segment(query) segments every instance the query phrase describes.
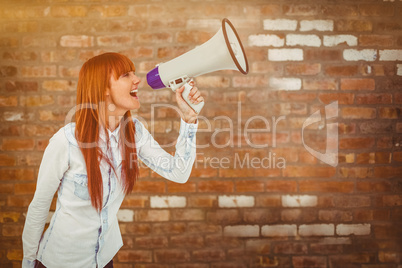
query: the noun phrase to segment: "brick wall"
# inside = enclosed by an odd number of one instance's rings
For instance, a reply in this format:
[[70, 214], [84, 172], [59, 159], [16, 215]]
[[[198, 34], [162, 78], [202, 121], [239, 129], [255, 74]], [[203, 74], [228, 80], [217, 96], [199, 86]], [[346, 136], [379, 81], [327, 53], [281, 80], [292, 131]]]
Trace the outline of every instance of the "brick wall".
[[[115, 258], [116, 267], [226, 267], [327, 267], [402, 268], [402, 123], [401, 118], [402, 88], [402, 0], [357, 0], [193, 1], [109, 1], [3, 0], [0, 4], [0, 148], [0, 262], [2, 267], [19, 267], [22, 259], [21, 235], [27, 208], [33, 196], [39, 164], [49, 138], [63, 125], [67, 113], [74, 106], [78, 71], [85, 60], [104, 51], [122, 52], [133, 60], [142, 79], [140, 98], [142, 106], [137, 115], [143, 118], [158, 141], [172, 152], [179, 125], [178, 114], [169, 106], [175, 98], [170, 90], [153, 91], [145, 84], [145, 74], [156, 64], [170, 59], [208, 40], [219, 28], [222, 17], [228, 17], [237, 28], [246, 50], [251, 70], [246, 77], [235, 71], [219, 71], [195, 79], [207, 100], [199, 124], [197, 160], [190, 181], [184, 185], [169, 183], [145, 167], [141, 171], [141, 179], [133, 193], [126, 197], [119, 215], [121, 230], [125, 244]], [[332, 166], [323, 157], [328, 149]], [[153, 103], [164, 104], [154, 108]]]

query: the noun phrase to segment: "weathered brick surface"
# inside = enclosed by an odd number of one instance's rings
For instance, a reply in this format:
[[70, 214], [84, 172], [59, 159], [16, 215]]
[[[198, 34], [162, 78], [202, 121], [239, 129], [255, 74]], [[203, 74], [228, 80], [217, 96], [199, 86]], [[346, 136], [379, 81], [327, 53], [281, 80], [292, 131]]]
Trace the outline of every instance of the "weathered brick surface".
[[[257, 0], [177, 1], [70, 1], [49, 0], [45, 1], [1, 1], [0, 11], [0, 267], [20, 267], [23, 253], [21, 235], [27, 209], [35, 191], [38, 168], [48, 140], [65, 122], [66, 115], [74, 105], [78, 73], [84, 61], [106, 51], [122, 52], [134, 61], [137, 75], [142, 78], [139, 95], [142, 106], [136, 114], [144, 119], [160, 144], [171, 144], [167, 149], [170, 153], [179, 128], [178, 113], [169, 107], [154, 108], [152, 104], [174, 104], [174, 96], [170, 90], [154, 91], [147, 86], [144, 75], [157, 64], [169, 60], [207, 41], [219, 28], [223, 17], [229, 18], [236, 27], [248, 57], [250, 73], [246, 76], [234, 71], [220, 71], [198, 77], [196, 81], [207, 102], [199, 120], [197, 159], [190, 179], [185, 185], [167, 182], [143, 165], [134, 192], [126, 197], [118, 216], [125, 245], [114, 259], [116, 267], [160, 267], [229, 268], [252, 267], [401, 268], [402, 184], [402, 33], [402, 0], [321, 0], [279, 0], [271, 2]], [[336, 164], [331, 166], [320, 156], [336, 148]], [[336, 100], [337, 108], [329, 108]], [[55, 210], [55, 198], [50, 209]]]

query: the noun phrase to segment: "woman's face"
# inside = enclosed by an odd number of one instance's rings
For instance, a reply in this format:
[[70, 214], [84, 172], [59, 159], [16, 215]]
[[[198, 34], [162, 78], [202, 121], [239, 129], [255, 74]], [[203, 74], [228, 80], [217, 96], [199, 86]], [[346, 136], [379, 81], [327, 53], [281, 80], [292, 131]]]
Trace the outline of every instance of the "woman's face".
[[133, 71], [123, 74], [116, 80], [112, 74], [110, 81], [110, 88], [107, 89], [106, 98], [106, 105], [107, 115], [112, 116], [123, 116], [127, 111], [137, 109], [141, 106], [137, 96], [138, 90], [138, 86], [141, 80], [137, 77]]

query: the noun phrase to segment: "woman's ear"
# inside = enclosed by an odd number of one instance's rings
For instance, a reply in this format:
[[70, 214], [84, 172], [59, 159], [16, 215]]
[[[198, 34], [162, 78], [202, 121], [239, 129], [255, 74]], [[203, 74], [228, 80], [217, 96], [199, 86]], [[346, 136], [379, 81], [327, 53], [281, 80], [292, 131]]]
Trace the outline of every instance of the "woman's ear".
[[110, 89], [108, 86], [106, 89], [105, 96], [108, 97], [110, 96]]

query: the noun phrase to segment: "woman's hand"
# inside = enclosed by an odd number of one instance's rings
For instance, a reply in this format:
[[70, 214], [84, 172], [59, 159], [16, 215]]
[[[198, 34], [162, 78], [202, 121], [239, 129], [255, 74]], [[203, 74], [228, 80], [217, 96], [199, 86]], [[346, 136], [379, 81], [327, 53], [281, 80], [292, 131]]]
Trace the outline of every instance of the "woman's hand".
[[[182, 86], [175, 91], [176, 93], [176, 100], [178, 104], [178, 106], [182, 113], [182, 118], [185, 122], [190, 123], [196, 123], [198, 114], [191, 108], [183, 98], [182, 95], [183, 90], [184, 92], [184, 86]], [[194, 81], [189, 82], [189, 83], [192, 87], [192, 88], [189, 94], [189, 99], [192, 103], [197, 104], [203, 101], [204, 99], [201, 95], [200, 91], [198, 89], [195, 85]]]

